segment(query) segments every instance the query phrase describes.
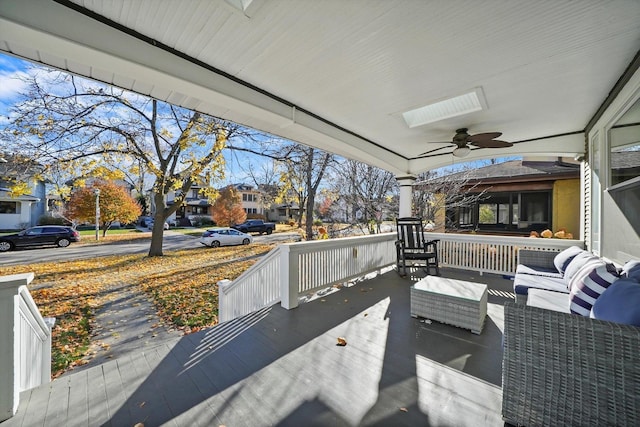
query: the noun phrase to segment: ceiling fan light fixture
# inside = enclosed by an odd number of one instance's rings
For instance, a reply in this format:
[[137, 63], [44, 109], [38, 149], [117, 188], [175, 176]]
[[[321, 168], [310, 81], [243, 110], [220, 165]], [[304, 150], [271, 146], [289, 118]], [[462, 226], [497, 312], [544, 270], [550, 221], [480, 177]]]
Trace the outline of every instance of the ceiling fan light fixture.
[[458, 147], [454, 149], [452, 153], [455, 157], [459, 157], [460, 158], [465, 157], [469, 154], [471, 150], [469, 147], [465, 146], [461, 147]]

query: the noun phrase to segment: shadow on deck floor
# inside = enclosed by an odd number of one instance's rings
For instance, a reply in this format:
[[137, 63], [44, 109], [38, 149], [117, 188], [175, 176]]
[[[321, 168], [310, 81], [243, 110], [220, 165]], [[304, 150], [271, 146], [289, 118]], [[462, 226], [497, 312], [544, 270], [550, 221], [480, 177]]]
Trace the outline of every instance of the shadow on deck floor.
[[[186, 426], [355, 425], [456, 425], [503, 425], [500, 415], [501, 395], [501, 348], [503, 317], [502, 305], [510, 295], [512, 282], [495, 275], [480, 275], [452, 269], [442, 269], [443, 276], [489, 284], [490, 291], [487, 322], [481, 336], [450, 326], [411, 317], [409, 311], [409, 287], [421, 277], [400, 278], [394, 270], [287, 311], [277, 305], [204, 331], [58, 379], [49, 384], [23, 393], [18, 413], [1, 426], [56, 424], [68, 426], [131, 426], [141, 422], [146, 427], [160, 425]], [[346, 337], [347, 346], [337, 346], [337, 337]]]

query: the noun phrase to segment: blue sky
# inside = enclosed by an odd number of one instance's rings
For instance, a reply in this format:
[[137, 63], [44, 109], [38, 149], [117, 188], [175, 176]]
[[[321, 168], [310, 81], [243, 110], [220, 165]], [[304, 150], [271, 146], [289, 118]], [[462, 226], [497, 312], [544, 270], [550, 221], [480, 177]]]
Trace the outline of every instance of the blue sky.
[[2, 117], [2, 124], [7, 118], [7, 108], [15, 101], [17, 93], [22, 89], [23, 85], [21, 81], [16, 78], [20, 75], [24, 75], [26, 70], [30, 63], [8, 55], [0, 54], [0, 113]]
[[[17, 100], [19, 92], [24, 88], [24, 84], [18, 77], [27, 75], [28, 69], [35, 64], [0, 52], [0, 127], [8, 121], [9, 109]], [[226, 178], [226, 183], [234, 183], [243, 182], [250, 183], [241, 165], [246, 169], [247, 165], [251, 163], [258, 165], [264, 160], [262, 157], [241, 152], [237, 152], [229, 150], [225, 150], [225, 155], [227, 167]]]

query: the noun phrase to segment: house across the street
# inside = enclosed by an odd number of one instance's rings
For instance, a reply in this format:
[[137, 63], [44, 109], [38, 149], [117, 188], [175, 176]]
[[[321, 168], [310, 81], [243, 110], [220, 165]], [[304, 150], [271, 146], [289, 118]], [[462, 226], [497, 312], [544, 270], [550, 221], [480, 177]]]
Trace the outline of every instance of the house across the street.
[[[23, 229], [32, 226], [37, 225], [38, 220], [46, 211], [46, 197], [45, 182], [37, 176], [36, 166], [18, 169], [13, 167], [12, 157], [6, 155], [2, 158], [7, 161], [0, 162], [0, 230], [10, 230]], [[26, 182], [28, 186], [28, 190], [25, 194], [17, 195], [12, 194], [11, 186], [15, 181]]]
[[[555, 231], [562, 229], [569, 233], [578, 235], [580, 224], [580, 164], [573, 159], [523, 158], [456, 173], [446, 178], [450, 180], [463, 179], [461, 191], [479, 195], [472, 202], [464, 206], [446, 207], [446, 217], [437, 219], [435, 223], [445, 223], [447, 230], [460, 231], [469, 231], [513, 235], [528, 235], [532, 232], [539, 233], [546, 229]], [[439, 212], [442, 217], [445, 212]]]

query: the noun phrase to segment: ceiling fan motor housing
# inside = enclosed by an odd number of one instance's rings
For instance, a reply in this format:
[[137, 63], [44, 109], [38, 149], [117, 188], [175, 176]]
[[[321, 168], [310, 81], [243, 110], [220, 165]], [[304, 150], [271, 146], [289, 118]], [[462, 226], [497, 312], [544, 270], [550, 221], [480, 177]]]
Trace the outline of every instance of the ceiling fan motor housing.
[[452, 141], [459, 147], [463, 147], [466, 146], [469, 141], [470, 136], [467, 132], [467, 128], [463, 128], [456, 130], [456, 135], [454, 136]]

